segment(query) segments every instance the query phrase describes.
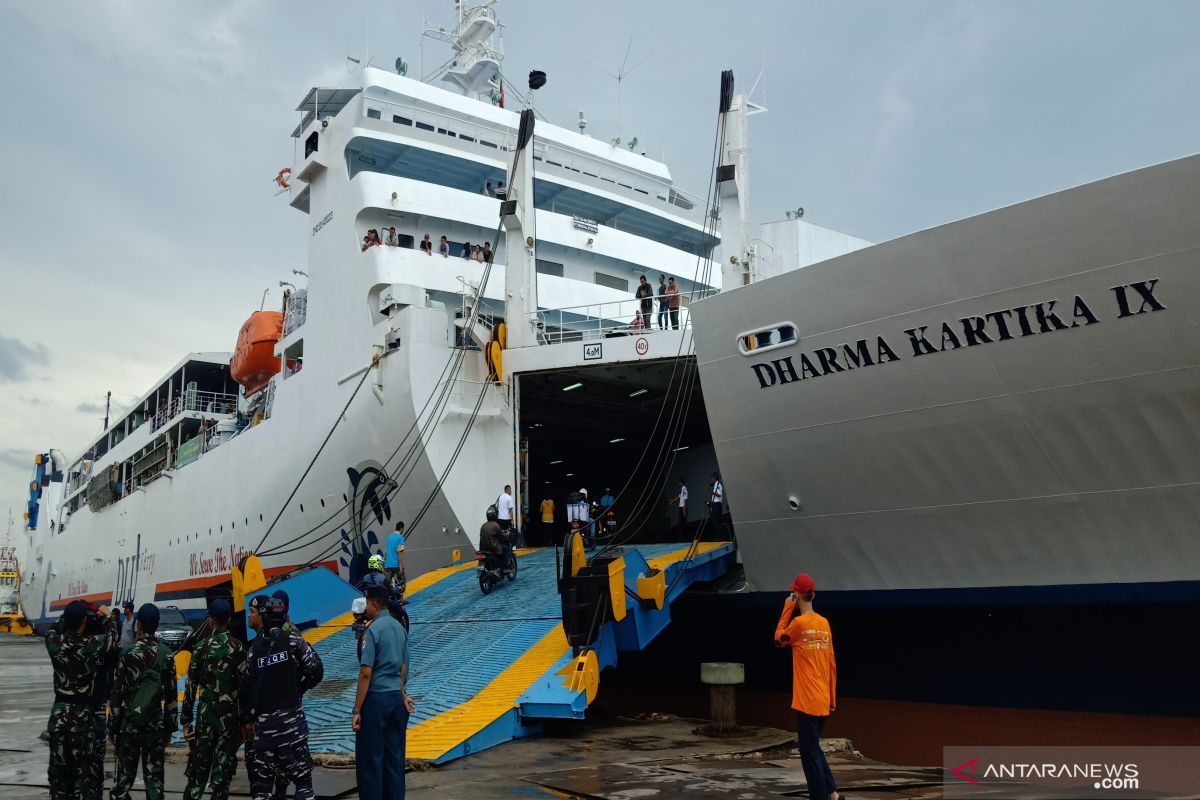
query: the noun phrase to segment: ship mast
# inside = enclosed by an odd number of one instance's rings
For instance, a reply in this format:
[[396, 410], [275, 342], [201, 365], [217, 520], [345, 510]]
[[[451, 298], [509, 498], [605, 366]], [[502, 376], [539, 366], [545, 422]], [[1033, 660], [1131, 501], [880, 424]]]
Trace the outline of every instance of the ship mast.
[[721, 204], [720, 225], [722, 260], [722, 292], [753, 283], [758, 277], [755, 248], [750, 240], [750, 188], [748, 116], [766, 110], [748, 99], [747, 95], [733, 95], [734, 82], [732, 70], [722, 72], [720, 105], [722, 137], [719, 166], [717, 173]]
[[428, 75], [420, 75], [422, 81], [429, 81], [438, 78], [454, 85], [466, 96], [489, 100], [494, 104], [501, 104], [502, 98], [501, 90], [500, 65], [503, 59], [502, 43], [492, 41], [500, 28], [493, 7], [497, 0], [489, 0], [479, 5], [468, 7], [463, 0], [455, 0], [457, 24], [451, 32], [442, 27], [427, 27], [421, 38], [432, 38], [450, 45], [455, 55]]

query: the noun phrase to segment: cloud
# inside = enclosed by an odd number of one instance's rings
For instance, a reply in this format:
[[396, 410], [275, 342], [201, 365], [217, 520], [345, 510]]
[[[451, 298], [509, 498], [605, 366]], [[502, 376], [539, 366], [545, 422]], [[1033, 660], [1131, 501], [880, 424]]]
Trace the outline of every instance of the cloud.
[[17, 448], [0, 448], [0, 464], [32, 470], [34, 451]]
[[81, 402], [76, 406], [76, 410], [82, 413], [93, 414], [98, 414], [104, 412], [105, 406], [101, 404], [89, 402], [85, 401], [86, 402]]
[[29, 367], [49, 364], [50, 359], [50, 352], [44, 344], [36, 342], [31, 345], [26, 344], [19, 339], [0, 336], [0, 383], [9, 382], [19, 382], [27, 379]]

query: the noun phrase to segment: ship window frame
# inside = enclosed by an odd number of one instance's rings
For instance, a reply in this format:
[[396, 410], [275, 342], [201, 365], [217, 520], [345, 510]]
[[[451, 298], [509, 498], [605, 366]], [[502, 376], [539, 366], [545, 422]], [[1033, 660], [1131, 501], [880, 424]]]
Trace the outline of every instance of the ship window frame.
[[536, 272], [539, 274], [548, 275], [561, 278], [565, 276], [565, 264], [558, 262], [550, 261], [546, 259], [536, 258]]
[[[593, 284], [629, 293], [629, 285], [629, 279], [618, 276], [610, 275], [601, 271], [593, 270]], [[617, 284], [618, 282], [623, 283], [623, 286]], [[600, 278], [607, 279], [607, 283]]]
[[[764, 352], [768, 352], [797, 344], [800, 340], [796, 324], [789, 321], [781, 321], [781, 322], [763, 326], [737, 334], [736, 342], [739, 353], [743, 356], [750, 357], [756, 357]], [[760, 346], [748, 346], [748, 339], [752, 336], [756, 338], [764, 333], [770, 335], [774, 340], [768, 344]], [[784, 338], [785, 329], [790, 329], [791, 338]]]

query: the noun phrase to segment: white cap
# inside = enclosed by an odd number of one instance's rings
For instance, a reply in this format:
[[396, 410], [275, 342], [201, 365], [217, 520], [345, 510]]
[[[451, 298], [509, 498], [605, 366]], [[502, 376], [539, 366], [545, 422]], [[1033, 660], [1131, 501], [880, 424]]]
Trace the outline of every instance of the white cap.
[[351, 612], [355, 614], [363, 614], [366, 610], [366, 597], [357, 597], [352, 602]]

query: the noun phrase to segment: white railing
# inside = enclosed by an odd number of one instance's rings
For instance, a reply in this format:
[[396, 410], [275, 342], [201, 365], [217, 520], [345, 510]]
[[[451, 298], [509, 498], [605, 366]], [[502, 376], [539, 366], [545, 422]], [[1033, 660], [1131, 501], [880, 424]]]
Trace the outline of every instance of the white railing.
[[283, 331], [282, 335], [285, 337], [305, 323], [307, 306], [307, 289], [300, 289], [291, 295], [288, 300], [285, 311]]
[[653, 334], [665, 330], [685, 330], [690, 326], [689, 302], [712, 292], [679, 295], [680, 306], [674, 310], [660, 311], [658, 295], [654, 297], [649, 311], [643, 311], [643, 300], [638, 298], [554, 309], [545, 309], [529, 314], [537, 328], [539, 344], [587, 341], [622, 336]]
[[238, 396], [233, 394], [192, 390], [187, 390], [162, 408], [151, 417], [152, 431], [156, 431], [180, 414], [188, 411], [222, 415], [234, 414], [237, 409]]

